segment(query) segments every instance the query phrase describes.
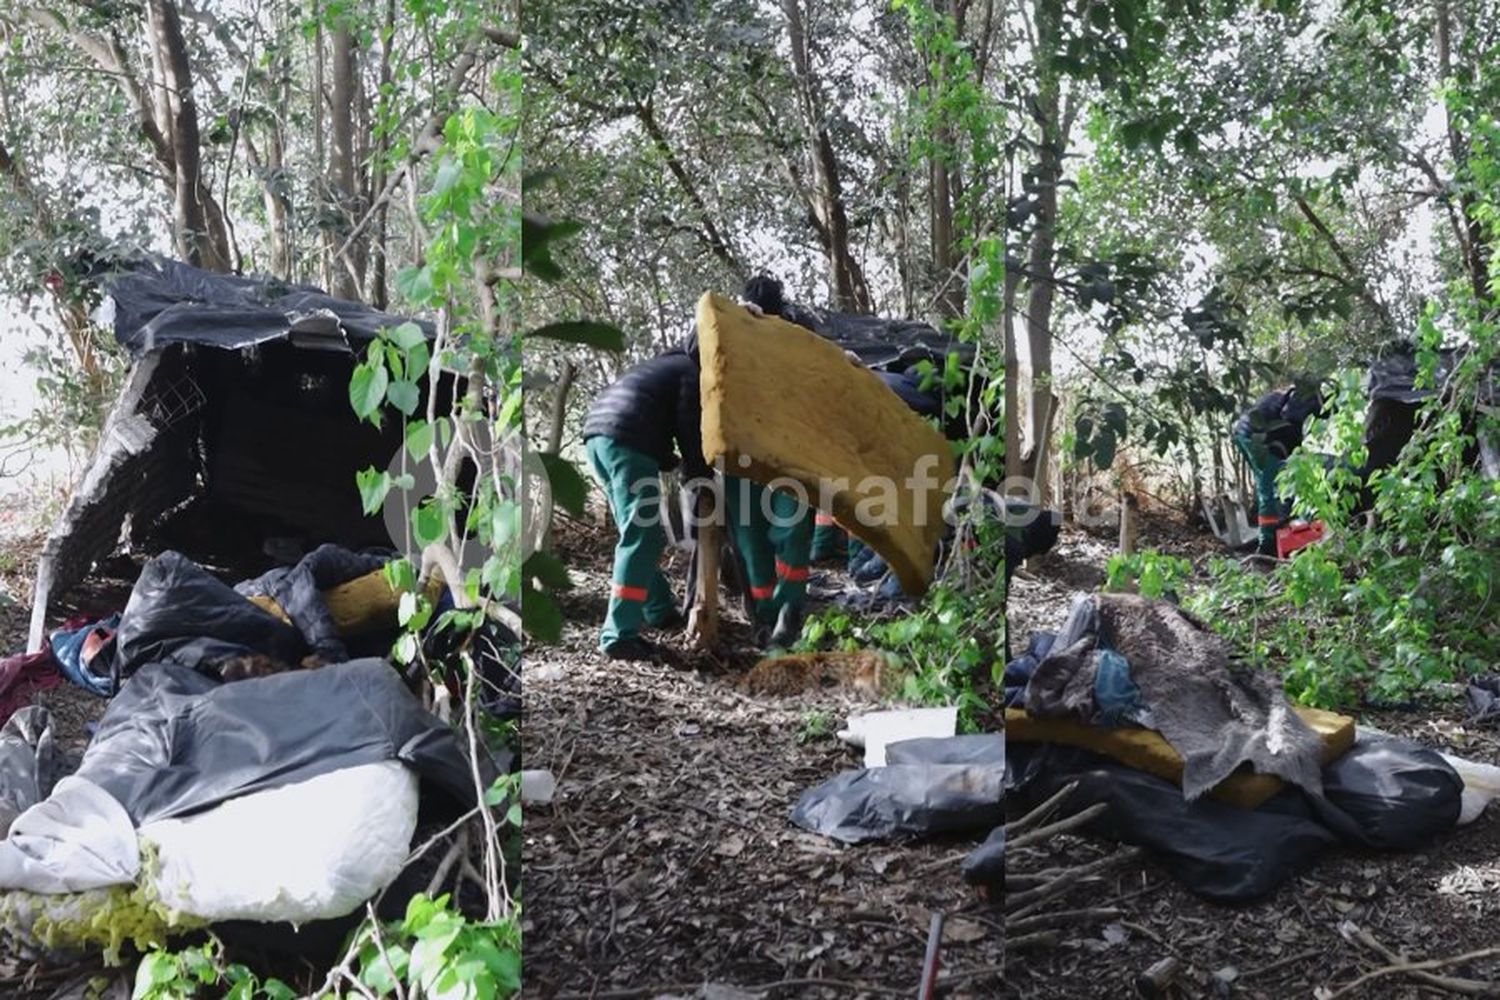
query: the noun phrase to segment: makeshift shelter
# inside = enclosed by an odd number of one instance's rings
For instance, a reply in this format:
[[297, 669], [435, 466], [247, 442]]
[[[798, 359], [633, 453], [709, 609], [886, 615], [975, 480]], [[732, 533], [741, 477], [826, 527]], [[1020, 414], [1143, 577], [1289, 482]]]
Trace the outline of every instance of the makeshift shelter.
[[356, 547], [389, 543], [381, 519], [363, 516], [354, 477], [361, 468], [386, 466], [401, 444], [399, 424], [388, 420], [381, 429], [358, 421], [349, 404], [348, 383], [366, 343], [404, 319], [303, 286], [262, 278], [214, 274], [175, 261], [149, 257], [101, 277], [102, 316], [132, 361], [122, 390], [107, 419], [95, 455], [44, 545], [38, 565], [28, 649], [40, 649], [49, 600], [77, 583], [123, 540], [139, 545], [194, 500], [209, 502], [237, 527]]
[[[1368, 457], [1361, 478], [1394, 464], [1401, 450], [1411, 438], [1420, 406], [1434, 395], [1446, 391], [1449, 381], [1465, 353], [1466, 347], [1440, 349], [1432, 386], [1418, 386], [1419, 363], [1415, 348], [1408, 342], [1398, 342], [1374, 360], [1367, 371], [1365, 387], [1369, 397], [1364, 436]], [[1480, 413], [1500, 413], [1500, 372], [1492, 366], [1482, 381], [1475, 402]], [[1500, 478], [1500, 442], [1481, 438], [1477, 456], [1491, 478]]]

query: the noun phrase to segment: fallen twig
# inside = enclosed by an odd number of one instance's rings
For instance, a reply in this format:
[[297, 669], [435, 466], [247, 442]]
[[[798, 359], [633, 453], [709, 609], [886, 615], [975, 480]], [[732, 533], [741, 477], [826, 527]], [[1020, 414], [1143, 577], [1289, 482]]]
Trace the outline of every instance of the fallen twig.
[[[1333, 1000], [1351, 994], [1369, 982], [1382, 977], [1399, 974], [1412, 974], [1492, 957], [1500, 956], [1500, 947], [1489, 947], [1454, 956], [1415, 962], [1404, 962], [1391, 964], [1364, 974], [1347, 985], [1335, 991], [1322, 987], [1316, 993], [1317, 1000]], [[1500, 983], [1485, 983], [1489, 995], [1500, 994]]]

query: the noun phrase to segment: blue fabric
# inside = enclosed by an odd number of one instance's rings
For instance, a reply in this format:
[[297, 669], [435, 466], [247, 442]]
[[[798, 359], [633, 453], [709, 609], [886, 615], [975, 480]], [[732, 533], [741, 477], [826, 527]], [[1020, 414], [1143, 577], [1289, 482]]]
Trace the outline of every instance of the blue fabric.
[[1025, 689], [1038, 665], [1049, 653], [1056, 639], [1056, 633], [1041, 631], [1032, 634], [1026, 652], [1010, 661], [1006, 666], [1002, 679], [1005, 707], [1025, 708]]
[[1140, 691], [1131, 676], [1129, 663], [1121, 654], [1111, 649], [1101, 648], [1096, 653], [1094, 696], [1099, 715], [1098, 723], [1105, 726], [1118, 726], [1136, 723], [1144, 716], [1145, 710]]
[[93, 673], [81, 658], [82, 646], [90, 633], [101, 627], [112, 631], [117, 629], [120, 622], [120, 615], [116, 613], [101, 621], [72, 630], [59, 629], [50, 634], [50, 642], [53, 654], [63, 675], [71, 682], [95, 694], [106, 697], [113, 693], [113, 679], [109, 669], [112, 658], [107, 656], [96, 657], [96, 662], [106, 670], [102, 675]]

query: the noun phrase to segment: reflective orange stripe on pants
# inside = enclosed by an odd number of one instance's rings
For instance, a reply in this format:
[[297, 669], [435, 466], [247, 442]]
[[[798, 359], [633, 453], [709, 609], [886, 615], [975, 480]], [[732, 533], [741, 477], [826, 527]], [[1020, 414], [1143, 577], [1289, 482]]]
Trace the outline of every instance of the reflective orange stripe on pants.
[[630, 586], [616, 583], [613, 587], [613, 595], [622, 600], [638, 602], [646, 602], [648, 594], [647, 588]]
[[809, 568], [805, 566], [801, 567], [792, 567], [777, 558], [776, 565], [776, 570], [779, 577], [788, 582], [806, 582], [809, 577]]

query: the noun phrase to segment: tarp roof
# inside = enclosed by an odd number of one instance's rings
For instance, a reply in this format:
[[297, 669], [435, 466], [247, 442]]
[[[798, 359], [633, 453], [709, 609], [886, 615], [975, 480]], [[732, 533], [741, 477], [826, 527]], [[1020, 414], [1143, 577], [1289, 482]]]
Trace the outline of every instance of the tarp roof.
[[[1415, 385], [1418, 365], [1414, 347], [1408, 343], [1398, 343], [1387, 349], [1371, 363], [1366, 376], [1366, 388], [1370, 399], [1386, 399], [1408, 404], [1416, 404], [1431, 397], [1436, 390], [1431, 387], [1419, 388]], [[1469, 348], [1463, 347], [1440, 349], [1435, 380], [1436, 386], [1444, 386]], [[1480, 387], [1479, 404], [1486, 406], [1500, 406], [1500, 372], [1492, 365]]]
[[[287, 338], [304, 345], [331, 347], [373, 339], [380, 330], [406, 322], [406, 318], [384, 313], [358, 302], [335, 298], [312, 286], [288, 284], [273, 278], [216, 274], [166, 258], [146, 257], [104, 278], [103, 287], [113, 313], [111, 320], [117, 341], [137, 358], [174, 343], [202, 344], [231, 350]], [[430, 338], [435, 331], [430, 323], [417, 321]]]
[[802, 324], [858, 356], [867, 367], [898, 372], [921, 360], [928, 360], [941, 367], [947, 353], [957, 353], [965, 369], [974, 364], [975, 346], [922, 322], [843, 313], [792, 304], [788, 309], [788, 319]]

